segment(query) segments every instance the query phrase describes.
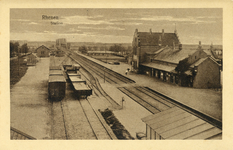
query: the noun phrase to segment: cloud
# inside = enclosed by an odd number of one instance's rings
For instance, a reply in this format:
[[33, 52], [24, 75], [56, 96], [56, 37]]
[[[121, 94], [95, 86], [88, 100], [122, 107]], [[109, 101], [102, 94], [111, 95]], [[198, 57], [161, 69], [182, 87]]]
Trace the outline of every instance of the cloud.
[[[189, 16], [190, 17], [176, 18], [172, 16], [144, 16], [146, 17], [136, 18], [130, 18], [132, 19], [139, 20], [137, 19], [144, 21], [162, 21], [177, 22], [185, 23], [185, 22], [193, 24], [208, 23], [212, 23], [217, 22], [212, 20], [207, 20], [206, 16], [205, 18], [201, 17], [195, 17], [197, 18], [193, 17]], [[208, 18], [210, 18], [209, 16]]]
[[92, 27], [82, 26], [78, 26], [79, 29], [85, 29], [98, 30], [125, 30], [125, 28], [116, 27], [112, 26], [102, 27]]
[[34, 22], [30, 22], [29, 24], [30, 24], [34, 25], [39, 23]]
[[69, 16], [63, 17], [59, 20], [65, 24], [88, 24], [92, 25], [107, 24], [112, 24], [112, 23], [106, 20], [100, 19], [100, 18], [104, 17], [100, 15], [96, 16], [92, 17], [94, 16]]

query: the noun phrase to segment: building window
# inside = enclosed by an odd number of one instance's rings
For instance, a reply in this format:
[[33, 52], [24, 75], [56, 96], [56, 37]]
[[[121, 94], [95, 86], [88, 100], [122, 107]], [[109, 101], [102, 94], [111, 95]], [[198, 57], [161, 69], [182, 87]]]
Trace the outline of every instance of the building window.
[[196, 60], [196, 55], [195, 58]]
[[41, 54], [44, 54], [44, 51], [41, 51]]

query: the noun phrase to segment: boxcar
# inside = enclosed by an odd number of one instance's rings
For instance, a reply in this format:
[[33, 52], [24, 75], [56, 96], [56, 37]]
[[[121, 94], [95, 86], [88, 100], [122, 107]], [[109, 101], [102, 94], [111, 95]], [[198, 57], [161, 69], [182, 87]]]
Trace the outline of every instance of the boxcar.
[[65, 76], [61, 76], [59, 75], [57, 76], [49, 76], [48, 91], [49, 99], [53, 101], [58, 101], [62, 100], [65, 96], [66, 86], [66, 81], [64, 77]]

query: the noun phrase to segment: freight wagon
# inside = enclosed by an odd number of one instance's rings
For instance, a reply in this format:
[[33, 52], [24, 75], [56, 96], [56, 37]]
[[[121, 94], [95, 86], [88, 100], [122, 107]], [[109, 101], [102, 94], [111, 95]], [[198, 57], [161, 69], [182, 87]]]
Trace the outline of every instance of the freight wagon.
[[86, 97], [92, 95], [92, 89], [90, 89], [87, 85], [82, 82], [75, 82], [77, 83], [73, 83], [74, 91], [76, 96], [79, 98], [83, 96]]
[[64, 77], [65, 76], [57, 75], [51, 75], [50, 77], [49, 75], [48, 91], [49, 99], [53, 101], [58, 101], [62, 100], [65, 96], [66, 86], [66, 81]]
[[50, 76], [54, 76], [58, 75], [63, 76], [63, 71], [61, 70], [50, 70], [49, 73]]

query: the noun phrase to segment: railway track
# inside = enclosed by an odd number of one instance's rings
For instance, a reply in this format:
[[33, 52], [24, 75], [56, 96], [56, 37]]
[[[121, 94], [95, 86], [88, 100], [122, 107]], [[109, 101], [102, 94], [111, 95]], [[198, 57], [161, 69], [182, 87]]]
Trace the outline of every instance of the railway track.
[[139, 104], [145, 108], [149, 111], [154, 114], [167, 110], [171, 108], [177, 107], [186, 111], [202, 119], [220, 129], [222, 129], [222, 122], [208, 115], [195, 110], [196, 109], [194, 109], [176, 101], [158, 92], [152, 90], [147, 87], [139, 87], [141, 86], [135, 87], [131, 86], [129, 87], [119, 87], [118, 89], [124, 93]]
[[72, 53], [72, 56], [70, 56], [73, 60], [80, 64], [85, 69], [90, 71], [90, 73], [94, 74], [94, 75], [99, 77], [105, 80], [111, 84], [124, 84], [135, 83], [134, 81], [119, 74], [94, 62], [86, 58], [75, 53]]
[[93, 77], [87, 70], [83, 70], [82, 68], [78, 71], [82, 74], [81, 76], [93, 90], [95, 95], [98, 97], [104, 97], [107, 101], [108, 102], [111, 104], [111, 108], [116, 109], [118, 109], [122, 107], [116, 102], [104, 91], [99, 83], [98, 79]]
[[[118, 89], [127, 95], [135, 101], [141, 105], [149, 111], [154, 114], [169, 109], [173, 107], [178, 107], [194, 115], [219, 128], [220, 129], [222, 129], [222, 121], [221, 121], [206, 114], [198, 111], [177, 101], [162, 94], [146, 87], [141, 87], [127, 86], [125, 87], [119, 87]], [[79, 56], [79, 58], [83, 60], [83, 61], [92, 62], [86, 58]], [[99, 64], [99, 69], [101, 68]], [[132, 82], [127, 82], [130, 83]]]
[[[82, 98], [78, 100], [73, 92], [72, 88], [71, 83], [67, 83], [66, 90], [66, 95], [62, 101], [53, 101], [52, 107], [53, 125], [52, 138], [55, 139], [106, 139], [110, 140], [113, 139], [117, 139], [110, 128], [106, 123], [99, 112], [94, 109], [90, 103], [87, 98]], [[93, 86], [89, 80], [88, 74], [83, 70], [82, 71], [82, 75], [88, 83], [89, 85]], [[100, 95], [100, 92], [97, 94]], [[98, 92], [98, 90], [95, 91]]]
[[57, 102], [53, 102], [53, 106], [52, 110], [53, 114], [53, 129], [52, 136], [53, 134], [53, 139], [86, 139], [106, 139], [110, 140], [113, 139], [117, 139], [113, 133], [109, 126], [107, 126], [102, 117], [100, 113], [93, 108], [87, 99], [75, 99], [74, 95], [71, 92], [66, 94], [70, 96], [66, 96], [62, 101]]

